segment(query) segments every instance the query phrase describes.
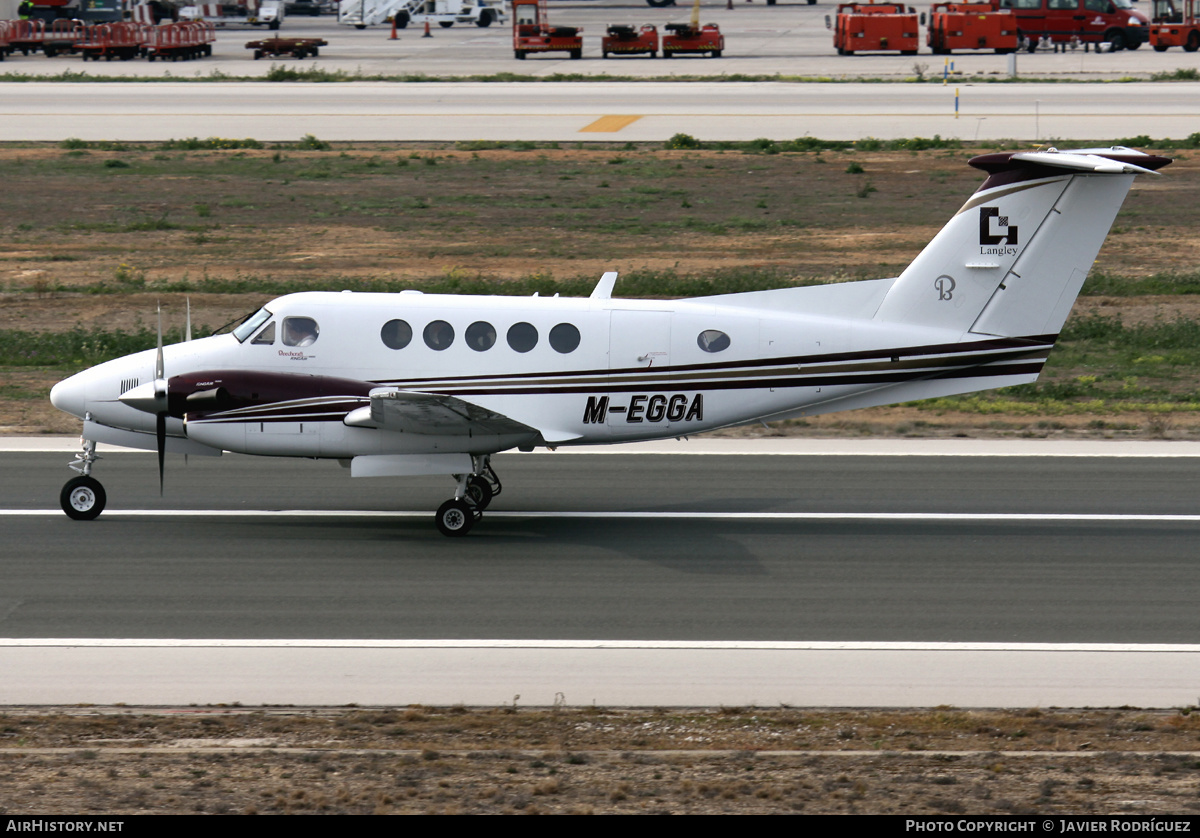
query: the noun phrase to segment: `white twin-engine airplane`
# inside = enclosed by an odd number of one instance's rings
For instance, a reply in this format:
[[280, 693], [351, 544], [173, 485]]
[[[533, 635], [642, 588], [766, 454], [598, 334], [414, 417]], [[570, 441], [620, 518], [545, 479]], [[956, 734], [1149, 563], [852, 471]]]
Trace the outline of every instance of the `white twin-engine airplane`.
[[356, 478], [448, 474], [456, 481], [455, 495], [437, 510], [436, 524], [445, 535], [465, 535], [501, 487], [489, 460], [497, 452], [678, 437], [746, 423], [778, 420], [1035, 382], [1136, 173], [1156, 171], [1171, 160], [1117, 148], [987, 154], [969, 161], [988, 175], [983, 184], [898, 278], [677, 300], [622, 300], [611, 296], [617, 273], [605, 273], [589, 298], [474, 296], [316, 292], [280, 296], [228, 333], [164, 347], [159, 347], [102, 364], [57, 383], [50, 395], [54, 406], [83, 419], [82, 451], [70, 466], [79, 473], [61, 491], [62, 508], [72, 519], [94, 519], [105, 506], [105, 490], [91, 475], [98, 442], [159, 451], [160, 486], [164, 452], [219, 455], [224, 450], [258, 455], [339, 459]]

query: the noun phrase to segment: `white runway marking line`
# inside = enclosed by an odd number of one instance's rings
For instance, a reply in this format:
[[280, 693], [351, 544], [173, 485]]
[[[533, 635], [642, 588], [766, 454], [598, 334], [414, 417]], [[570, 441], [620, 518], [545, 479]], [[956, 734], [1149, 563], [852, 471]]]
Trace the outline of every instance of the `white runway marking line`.
[[[523, 519], [546, 518], [571, 519], [646, 520], [670, 519], [691, 520], [801, 520], [824, 521], [849, 520], [963, 522], [979, 521], [1008, 522], [1123, 522], [1200, 523], [1200, 514], [1008, 513], [953, 513], [789, 512], [626, 512], [489, 511], [486, 518]], [[332, 510], [106, 510], [103, 518], [154, 518], [177, 517], [207, 518], [218, 517], [249, 518], [260, 517], [281, 518], [425, 518], [433, 513], [426, 511]], [[0, 517], [44, 517], [65, 515], [60, 509], [0, 509]]]
[[1151, 653], [1200, 654], [1200, 644], [995, 642], [787, 641], [730, 641], [495, 639], [222, 639], [144, 638], [0, 638], [0, 648], [242, 648], [467, 649], [610, 650], [713, 650], [851, 652], [976, 652]]

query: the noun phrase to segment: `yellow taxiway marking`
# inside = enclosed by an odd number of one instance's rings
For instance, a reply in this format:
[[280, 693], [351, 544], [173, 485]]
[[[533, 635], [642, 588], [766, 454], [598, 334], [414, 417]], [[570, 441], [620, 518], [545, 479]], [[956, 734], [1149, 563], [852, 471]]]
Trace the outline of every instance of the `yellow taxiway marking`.
[[598, 119], [581, 129], [580, 132], [618, 132], [643, 117], [640, 115], [607, 115]]

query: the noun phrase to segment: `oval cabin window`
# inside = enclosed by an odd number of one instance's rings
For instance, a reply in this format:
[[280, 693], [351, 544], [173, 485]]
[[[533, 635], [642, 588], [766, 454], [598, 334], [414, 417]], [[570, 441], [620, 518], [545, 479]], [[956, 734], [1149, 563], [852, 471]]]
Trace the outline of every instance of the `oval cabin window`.
[[412, 338], [412, 328], [405, 320], [393, 319], [384, 324], [381, 330], [381, 340], [388, 347], [394, 350], [399, 350], [408, 346]]
[[731, 343], [730, 337], [725, 333], [719, 330], [711, 329], [700, 332], [697, 340], [699, 348], [706, 352], [713, 353], [723, 351], [729, 347]]

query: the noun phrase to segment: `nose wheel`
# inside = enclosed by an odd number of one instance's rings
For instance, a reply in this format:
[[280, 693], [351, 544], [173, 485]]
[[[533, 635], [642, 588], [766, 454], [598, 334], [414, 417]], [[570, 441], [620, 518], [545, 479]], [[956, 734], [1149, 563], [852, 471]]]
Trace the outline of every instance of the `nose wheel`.
[[[71, 479], [64, 486], [60, 494], [60, 505], [64, 512], [73, 520], [92, 520], [100, 515], [106, 504], [106, 493], [99, 481], [90, 476], [93, 465], [99, 458], [96, 452], [96, 441], [81, 438], [81, 449], [74, 461], [68, 464], [71, 469], [78, 472], [80, 476]], [[91, 419], [90, 412], [85, 418]]]
[[92, 520], [99, 516], [106, 504], [106, 493], [99, 481], [89, 476], [84, 475], [69, 480], [64, 486], [60, 495], [60, 501], [63, 511], [73, 520]]

